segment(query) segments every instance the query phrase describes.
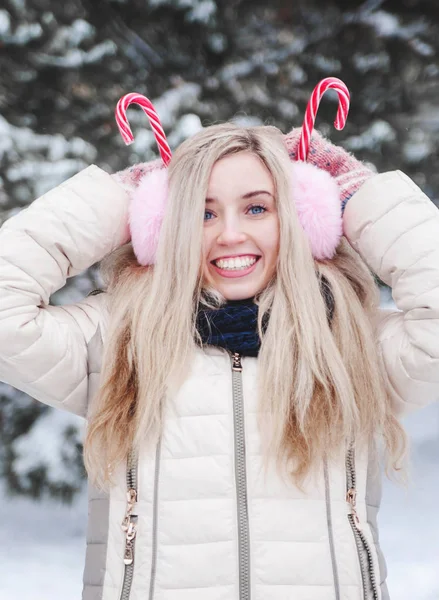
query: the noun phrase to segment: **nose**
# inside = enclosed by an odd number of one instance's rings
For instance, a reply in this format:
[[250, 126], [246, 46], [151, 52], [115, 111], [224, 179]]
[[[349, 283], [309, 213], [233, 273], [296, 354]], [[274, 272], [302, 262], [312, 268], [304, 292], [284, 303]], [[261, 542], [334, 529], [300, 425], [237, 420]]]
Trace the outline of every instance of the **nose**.
[[238, 218], [231, 218], [224, 220], [223, 225], [217, 239], [217, 244], [228, 246], [238, 244], [244, 242], [247, 238], [247, 233], [242, 229], [242, 224]]

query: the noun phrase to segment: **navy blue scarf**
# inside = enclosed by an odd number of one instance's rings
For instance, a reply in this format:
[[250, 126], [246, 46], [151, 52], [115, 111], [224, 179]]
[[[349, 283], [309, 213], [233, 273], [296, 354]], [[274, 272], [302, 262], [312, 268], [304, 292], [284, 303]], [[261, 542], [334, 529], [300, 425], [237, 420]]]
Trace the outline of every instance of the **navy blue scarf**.
[[[204, 344], [222, 347], [231, 352], [249, 356], [257, 356], [261, 342], [257, 330], [258, 307], [252, 299], [233, 301], [229, 301], [224, 305], [217, 309], [200, 308], [197, 315], [197, 329]], [[265, 319], [265, 328], [268, 323], [268, 319]]]
[[[252, 298], [244, 300], [230, 301], [218, 309], [199, 308], [196, 323], [198, 331], [204, 344], [221, 347], [233, 353], [237, 352], [243, 355], [257, 357], [261, 343], [257, 329], [258, 307]], [[320, 282], [320, 287], [327, 309], [328, 320], [331, 324], [334, 311], [334, 301], [329, 282], [322, 276]], [[263, 319], [262, 327], [264, 332], [268, 324], [268, 316]]]

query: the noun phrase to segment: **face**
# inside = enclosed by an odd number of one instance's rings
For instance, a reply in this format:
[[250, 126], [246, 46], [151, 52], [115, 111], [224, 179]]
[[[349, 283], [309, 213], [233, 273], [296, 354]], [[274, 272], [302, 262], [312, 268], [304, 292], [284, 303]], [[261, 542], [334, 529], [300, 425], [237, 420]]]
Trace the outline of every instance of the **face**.
[[258, 157], [249, 152], [241, 152], [219, 160], [212, 169], [206, 201], [204, 225], [203, 266], [203, 280], [218, 291], [228, 300], [240, 300], [252, 297], [265, 288], [275, 272], [279, 245], [279, 225], [274, 194], [274, 183], [268, 170]]

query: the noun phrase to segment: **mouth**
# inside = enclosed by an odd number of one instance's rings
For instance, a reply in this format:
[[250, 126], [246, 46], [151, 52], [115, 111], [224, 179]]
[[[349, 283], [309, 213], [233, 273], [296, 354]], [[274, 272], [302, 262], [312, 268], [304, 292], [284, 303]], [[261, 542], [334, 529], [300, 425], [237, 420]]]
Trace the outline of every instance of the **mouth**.
[[229, 278], [233, 278], [246, 276], [254, 271], [261, 257], [256, 255], [243, 255], [236, 257], [225, 257], [211, 261], [212, 266], [219, 275]]

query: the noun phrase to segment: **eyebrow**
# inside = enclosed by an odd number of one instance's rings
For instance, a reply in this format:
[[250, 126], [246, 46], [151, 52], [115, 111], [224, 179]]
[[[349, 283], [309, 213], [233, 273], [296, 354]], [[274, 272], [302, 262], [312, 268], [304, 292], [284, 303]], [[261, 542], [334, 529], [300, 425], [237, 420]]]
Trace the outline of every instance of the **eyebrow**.
[[[256, 196], [263, 195], [267, 195], [274, 199], [274, 196], [269, 192], [265, 190], [256, 190], [247, 193], [241, 196], [240, 199], [249, 199]], [[206, 204], [212, 203], [216, 201], [216, 198], [208, 197], [206, 199]]]

